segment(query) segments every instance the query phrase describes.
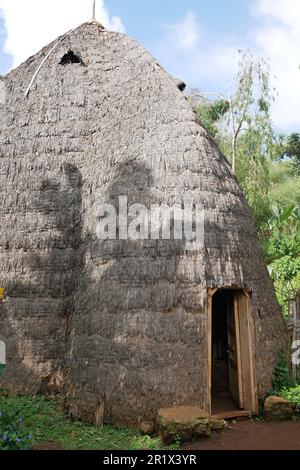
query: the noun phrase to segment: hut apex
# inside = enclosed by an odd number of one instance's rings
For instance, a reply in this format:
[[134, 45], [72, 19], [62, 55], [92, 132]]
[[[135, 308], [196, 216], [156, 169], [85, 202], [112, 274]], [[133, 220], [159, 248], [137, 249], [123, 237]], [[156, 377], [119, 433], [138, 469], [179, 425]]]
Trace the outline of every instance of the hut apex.
[[[259, 400], [271, 389], [273, 370], [287, 344], [287, 332], [262, 253], [253, 218], [242, 191], [228, 162], [202, 126], [190, 103], [183, 94], [184, 83], [169, 75], [141, 45], [124, 34], [105, 30], [97, 22], [89, 21], [54, 41], [3, 78], [6, 99], [0, 104], [0, 174], [1, 202], [0, 247], [0, 286], [5, 295], [0, 293], [0, 342], [5, 343], [7, 368], [0, 385], [17, 394], [57, 393], [63, 396], [70, 415], [91, 423], [133, 425], [154, 420], [159, 409], [176, 406], [199, 407], [214, 415], [230, 410], [231, 415], [257, 413]], [[99, 237], [98, 228], [103, 220], [103, 206], [120, 215], [120, 205], [125, 197], [129, 208], [175, 208], [168, 216], [174, 227], [180, 222], [177, 209], [187, 205], [193, 209], [202, 207], [204, 235], [201, 243], [189, 251], [184, 240], [158, 236], [140, 237], [142, 224], [147, 225], [147, 215], [140, 219], [138, 236], [129, 238], [120, 234], [120, 225], [114, 227], [118, 237]], [[124, 215], [131, 222], [132, 212]]]

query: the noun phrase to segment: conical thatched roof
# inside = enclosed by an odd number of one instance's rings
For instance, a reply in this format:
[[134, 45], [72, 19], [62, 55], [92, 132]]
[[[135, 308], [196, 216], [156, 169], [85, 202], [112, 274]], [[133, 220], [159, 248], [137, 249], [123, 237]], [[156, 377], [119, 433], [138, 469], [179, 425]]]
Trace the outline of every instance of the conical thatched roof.
[[[6, 101], [0, 107], [0, 184], [1, 190], [0, 259], [0, 286], [5, 287], [9, 300], [0, 306], [0, 339], [6, 340], [8, 353], [6, 383], [11, 390], [24, 393], [53, 389], [66, 391], [72, 413], [93, 420], [95, 409], [105, 400], [105, 416], [114, 422], [132, 422], [152, 416], [159, 407], [180, 404], [201, 405], [205, 399], [207, 382], [207, 289], [211, 287], [235, 287], [252, 292], [252, 315], [255, 328], [255, 348], [259, 395], [263, 395], [270, 386], [272, 370], [285, 343], [285, 328], [262, 255], [253, 219], [241, 190], [227, 162], [202, 128], [189, 103], [178, 88], [177, 81], [168, 75], [143, 47], [123, 34], [105, 31], [99, 24], [87, 23], [48, 46], [5, 77]], [[182, 244], [169, 241], [100, 241], [95, 234], [97, 204], [117, 201], [118, 195], [128, 195], [129, 203], [170, 204], [193, 200], [205, 205], [205, 246], [200, 250], [187, 252]], [[34, 76], [29, 93], [24, 94]], [[80, 60], [73, 64], [72, 54]]]

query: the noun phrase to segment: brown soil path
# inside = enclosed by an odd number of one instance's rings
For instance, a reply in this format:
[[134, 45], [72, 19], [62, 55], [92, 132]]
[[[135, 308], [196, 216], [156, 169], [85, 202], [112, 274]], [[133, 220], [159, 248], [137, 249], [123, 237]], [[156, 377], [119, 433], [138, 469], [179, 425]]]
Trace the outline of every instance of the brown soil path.
[[219, 433], [214, 433], [212, 437], [201, 440], [197, 442], [184, 445], [184, 450], [300, 450], [300, 422], [289, 422], [273, 423], [244, 420], [241, 420], [234, 423], [229, 423], [229, 428]]

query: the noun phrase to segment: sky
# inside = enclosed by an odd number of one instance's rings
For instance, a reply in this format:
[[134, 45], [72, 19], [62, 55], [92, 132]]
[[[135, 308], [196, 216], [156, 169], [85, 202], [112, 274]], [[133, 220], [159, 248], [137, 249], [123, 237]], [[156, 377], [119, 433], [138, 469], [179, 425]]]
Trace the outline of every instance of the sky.
[[[97, 19], [109, 29], [123, 32], [136, 39], [148, 49], [170, 73], [183, 80], [188, 86], [207, 92], [229, 95], [237, 68], [237, 49], [249, 49], [257, 56], [270, 59], [272, 83], [277, 89], [278, 96], [272, 110], [272, 116], [277, 129], [283, 132], [300, 132], [300, 0], [118, 0], [97, 0]], [[92, 0], [0, 0], [0, 74], [5, 74], [61, 34], [83, 22], [91, 19], [92, 11]]]

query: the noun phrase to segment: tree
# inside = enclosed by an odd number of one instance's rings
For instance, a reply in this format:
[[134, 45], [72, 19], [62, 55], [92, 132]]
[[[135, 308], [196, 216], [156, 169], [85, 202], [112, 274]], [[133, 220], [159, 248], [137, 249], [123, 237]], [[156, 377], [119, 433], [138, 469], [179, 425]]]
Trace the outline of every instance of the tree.
[[269, 175], [270, 163], [279, 151], [279, 142], [276, 142], [270, 115], [271, 104], [274, 99], [275, 90], [270, 87], [270, 70], [268, 62], [261, 58], [257, 59], [248, 51], [239, 51], [238, 71], [234, 81], [234, 92], [230, 92], [227, 97], [218, 93], [199, 92], [193, 95], [201, 99], [197, 107], [197, 112], [203, 124], [231, 163], [255, 216], [258, 227], [262, 226], [269, 217], [269, 204], [267, 196], [269, 187]]
[[268, 193], [268, 196], [271, 206], [286, 207], [293, 205], [296, 206], [300, 206], [300, 175], [295, 174], [293, 161], [286, 158], [278, 161], [271, 162], [269, 178], [270, 180], [270, 185]]
[[205, 100], [199, 105], [196, 111], [202, 123], [207, 130], [211, 137], [218, 141], [220, 130], [218, 126], [219, 122], [229, 110], [229, 102], [222, 99], [212, 102]]
[[285, 155], [293, 161], [295, 173], [300, 176], [300, 134], [298, 133], [292, 133], [287, 139], [286, 145], [285, 148]]
[[292, 206], [282, 207], [274, 206], [272, 209], [272, 214], [268, 222], [265, 226], [263, 244], [263, 249], [275, 287], [278, 299], [286, 315], [288, 311], [288, 301], [295, 297], [296, 293], [300, 288], [300, 210], [298, 206], [290, 205]]
[[255, 59], [253, 55], [248, 51], [240, 51], [239, 65], [237, 75], [235, 79], [236, 85], [236, 92], [230, 97], [231, 107], [228, 122], [232, 129], [232, 167], [235, 172], [238, 154], [238, 141], [242, 133], [253, 133], [262, 153], [266, 153], [273, 139], [273, 135], [272, 122], [270, 116], [270, 109], [272, 101], [274, 101], [274, 89], [271, 91], [270, 82], [270, 69], [269, 64], [264, 58]]
[[[264, 58], [255, 59], [253, 55], [248, 51], [239, 50], [238, 74], [234, 77], [235, 89], [234, 93], [230, 92], [228, 97], [218, 93], [198, 92], [198, 97], [202, 98], [203, 103], [199, 105], [198, 114], [211, 136], [215, 137], [217, 133], [217, 127], [222, 128], [226, 135], [227, 139], [230, 138], [230, 154], [227, 155], [232, 164], [233, 171], [236, 172], [237, 163], [237, 159], [239, 155], [238, 146], [241, 135], [246, 132], [254, 131], [255, 135], [260, 136], [260, 145], [263, 151], [268, 149], [273, 139], [273, 132], [270, 114], [271, 103], [275, 99], [274, 95], [275, 89], [272, 90], [270, 84], [270, 70], [268, 62]], [[207, 98], [210, 97], [212, 101]]]
[[289, 136], [278, 135], [274, 132], [270, 113], [271, 102], [275, 99], [275, 90], [270, 87], [270, 71], [268, 62], [263, 59], [256, 59], [248, 52], [240, 52], [238, 72], [235, 78], [235, 90], [226, 97], [217, 93], [198, 93], [197, 113], [203, 124], [231, 163], [238, 180], [242, 187], [255, 217], [263, 248], [279, 301], [286, 315], [288, 307], [288, 300], [295, 296], [296, 291], [300, 289], [300, 133], [295, 133]]

